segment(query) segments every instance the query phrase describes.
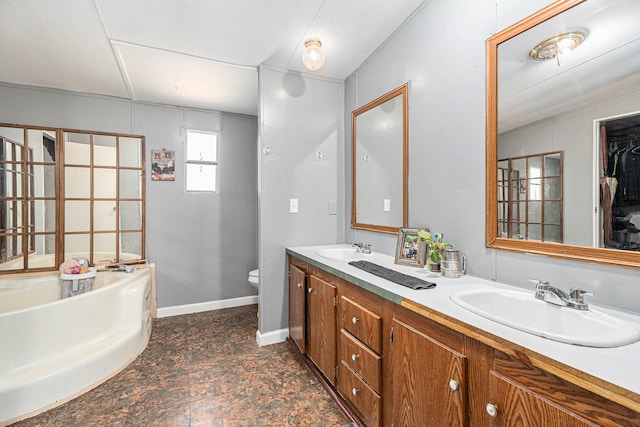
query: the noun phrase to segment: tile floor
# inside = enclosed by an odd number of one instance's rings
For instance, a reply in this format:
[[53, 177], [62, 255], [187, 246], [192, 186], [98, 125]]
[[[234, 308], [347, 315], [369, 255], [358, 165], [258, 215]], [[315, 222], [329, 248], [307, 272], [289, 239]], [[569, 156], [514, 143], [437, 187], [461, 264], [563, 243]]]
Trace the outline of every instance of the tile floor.
[[289, 344], [283, 343], [260, 347], [256, 343], [257, 307], [256, 305], [157, 319], [148, 347], [136, 360], [116, 376], [89, 392], [61, 406], [13, 425], [21, 427], [44, 426], [216, 426], [343, 426], [349, 422]]

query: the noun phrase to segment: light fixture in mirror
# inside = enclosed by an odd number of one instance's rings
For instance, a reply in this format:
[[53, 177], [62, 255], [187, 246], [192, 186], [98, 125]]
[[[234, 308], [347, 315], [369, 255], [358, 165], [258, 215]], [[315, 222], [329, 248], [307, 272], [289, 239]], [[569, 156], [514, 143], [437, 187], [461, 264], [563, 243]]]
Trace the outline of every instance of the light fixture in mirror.
[[399, 229], [407, 226], [408, 209], [407, 190], [408, 168], [408, 84], [404, 84], [352, 112], [352, 228], [392, 233], [397, 233]]
[[[640, 168], [620, 156], [623, 149], [640, 151], [640, 64], [637, 60], [640, 55], [640, 12], [636, 0], [560, 0], [490, 38], [487, 42], [487, 72], [486, 245], [492, 248], [552, 256], [566, 259], [640, 268], [640, 230], [632, 221], [640, 222], [640, 190], [635, 197], [630, 186], [640, 186]], [[542, 211], [542, 222], [546, 213], [550, 221], [560, 221], [562, 240], [552, 233], [521, 233], [523, 222], [507, 209], [509, 203], [516, 203], [521, 187], [516, 184], [509, 189], [504, 173], [505, 163], [498, 160], [521, 158], [533, 159], [547, 153], [562, 153], [561, 176], [549, 176], [549, 181], [562, 177], [561, 187], [548, 190], [561, 197], [548, 200], [560, 206], [547, 204], [548, 211]], [[562, 60], [561, 68], [551, 61], [534, 61], [528, 56], [532, 47], [553, 35], [565, 33], [585, 34], [581, 47]], [[626, 178], [623, 188], [613, 185], [621, 178]], [[509, 229], [508, 220], [521, 223]], [[609, 200], [601, 202], [601, 195], [608, 195]]]

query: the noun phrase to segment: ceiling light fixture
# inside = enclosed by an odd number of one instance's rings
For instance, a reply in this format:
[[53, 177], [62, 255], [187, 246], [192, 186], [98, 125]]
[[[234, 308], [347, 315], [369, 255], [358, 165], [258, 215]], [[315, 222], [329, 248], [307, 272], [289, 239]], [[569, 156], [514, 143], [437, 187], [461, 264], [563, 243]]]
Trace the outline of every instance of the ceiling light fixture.
[[316, 38], [312, 38], [305, 41], [305, 48], [303, 52], [302, 59], [304, 64], [307, 69], [314, 71], [319, 69], [323, 66], [325, 59], [325, 55], [322, 49], [320, 40]]
[[535, 60], [543, 61], [552, 59], [556, 59], [559, 67], [559, 56], [567, 54], [574, 50], [577, 46], [581, 44], [585, 38], [584, 33], [577, 31], [560, 34], [552, 37], [540, 43], [529, 52], [529, 57]]

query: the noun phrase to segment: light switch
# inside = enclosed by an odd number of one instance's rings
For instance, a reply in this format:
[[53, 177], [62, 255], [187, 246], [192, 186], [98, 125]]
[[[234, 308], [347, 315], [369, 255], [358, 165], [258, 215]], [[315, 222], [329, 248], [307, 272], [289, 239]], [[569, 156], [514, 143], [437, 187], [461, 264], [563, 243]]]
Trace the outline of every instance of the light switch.
[[390, 212], [391, 209], [390, 204], [390, 199], [384, 199], [384, 206], [383, 208], [384, 212]]
[[297, 198], [295, 199], [290, 199], [290, 213], [298, 213], [298, 200]]
[[336, 215], [337, 213], [337, 203], [335, 200], [331, 200], [328, 205], [329, 213], [329, 215]]

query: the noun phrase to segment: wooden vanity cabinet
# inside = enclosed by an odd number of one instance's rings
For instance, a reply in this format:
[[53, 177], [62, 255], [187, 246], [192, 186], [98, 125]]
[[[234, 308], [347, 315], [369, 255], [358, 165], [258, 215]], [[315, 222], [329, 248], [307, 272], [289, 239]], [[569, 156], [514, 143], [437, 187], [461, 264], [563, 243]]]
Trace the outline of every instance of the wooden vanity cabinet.
[[635, 396], [625, 397], [625, 391], [597, 380], [538, 354], [477, 330], [432, 310], [407, 300], [396, 303], [291, 257], [289, 266], [290, 338], [323, 374], [336, 401], [367, 426], [533, 426], [640, 426], [640, 412], [633, 409]]
[[339, 289], [338, 308], [338, 327], [339, 331], [338, 350], [338, 374], [337, 389], [341, 396], [350, 403], [367, 426], [382, 426], [383, 400], [382, 394], [383, 388], [382, 380], [383, 358], [383, 319], [386, 309], [389, 305], [387, 301], [373, 294], [341, 281]]
[[306, 353], [306, 277], [307, 279], [306, 271], [295, 265], [289, 264], [289, 311], [289, 335], [292, 341], [295, 343], [302, 353]]
[[489, 371], [489, 379], [490, 395], [488, 404], [492, 406], [485, 415], [491, 426], [511, 426], [515, 425], [579, 427], [586, 426], [640, 426], [640, 414], [558, 377], [539, 368], [533, 366], [520, 359], [495, 350], [493, 369]]
[[320, 276], [317, 271], [311, 271], [308, 278], [307, 297], [306, 305], [307, 309], [307, 337], [306, 350], [309, 357], [331, 383], [335, 385], [336, 375], [336, 285], [327, 278]]
[[391, 399], [392, 420], [391, 426], [467, 426], [468, 410], [467, 358], [462, 352], [464, 345], [464, 336], [416, 314], [400, 309], [394, 315], [391, 332], [391, 357], [390, 372], [392, 376], [392, 392], [386, 396]]
[[335, 384], [336, 372], [336, 328], [337, 278], [311, 266], [293, 257], [289, 257], [289, 337], [303, 354], [306, 354], [331, 384]]

